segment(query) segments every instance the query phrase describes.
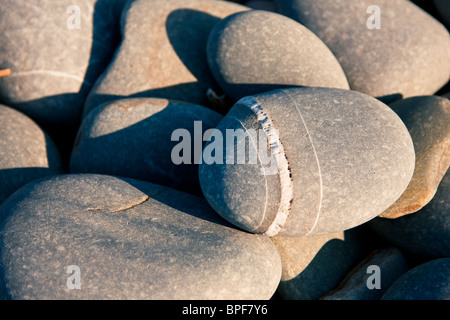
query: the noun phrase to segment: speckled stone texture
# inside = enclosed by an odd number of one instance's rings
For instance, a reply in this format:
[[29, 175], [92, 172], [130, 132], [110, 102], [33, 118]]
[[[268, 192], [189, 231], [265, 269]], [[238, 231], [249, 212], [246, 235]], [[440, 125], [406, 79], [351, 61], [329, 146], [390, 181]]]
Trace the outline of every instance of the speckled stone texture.
[[278, 290], [279, 295], [284, 299], [289, 300], [316, 300], [335, 288], [345, 276], [368, 252], [369, 244], [363, 230], [356, 228], [351, 230], [325, 235], [309, 237], [274, 237], [272, 240], [276, 246], [280, 253], [283, 268], [282, 273], [281, 280]]
[[0, 204], [19, 188], [31, 181], [49, 175], [64, 173], [64, 170], [59, 153], [51, 139], [35, 122], [22, 113], [6, 106], [0, 104]]
[[445, 22], [448, 27], [450, 27], [450, 2], [447, 0], [433, 0], [433, 2], [435, 6], [438, 11], [440, 16]]
[[[447, 83], [450, 77], [450, 35], [444, 26], [438, 21], [411, 2], [406, 0], [276, 0], [280, 12], [300, 22], [317, 35], [325, 42], [338, 59], [345, 72], [351, 88], [375, 97], [379, 97], [400, 94], [404, 97], [427, 95], [432, 95]], [[381, 29], [368, 29], [367, 24], [373, 13], [366, 13], [371, 5], [377, 5], [380, 9]]]
[[437, 258], [450, 257], [450, 171], [447, 171], [439, 186], [435, 196], [431, 201], [418, 212], [395, 219], [377, 218], [369, 222], [369, 226], [373, 228], [379, 235], [396, 246], [401, 248], [414, 254], [428, 258]]
[[383, 296], [383, 300], [450, 300], [450, 258], [444, 258], [442, 259], [438, 259], [419, 265], [402, 276], [393, 284]]
[[413, 144], [407, 129], [401, 120], [388, 106], [369, 96], [353, 91], [325, 88], [294, 88], [278, 90], [241, 99], [219, 124], [217, 128], [225, 136], [226, 129], [263, 130], [261, 135], [269, 135], [266, 145], [256, 151], [257, 142], [248, 145], [247, 154], [272, 154], [272, 170], [258, 158], [253, 164], [249, 159], [243, 164], [229, 164], [230, 147], [224, 153], [223, 163], [201, 164], [199, 169], [200, 183], [206, 199], [219, 214], [232, 223], [250, 232], [284, 236], [320, 235], [349, 229], [368, 221], [380, 214], [396, 201], [405, 190], [413, 174], [415, 159]]
[[[276, 248], [267, 237], [249, 234], [231, 227], [213, 212], [203, 199], [164, 187], [136, 180], [98, 175], [64, 175], [38, 181], [27, 185], [5, 202], [0, 208], [1, 226], [1, 269], [2, 289], [11, 299], [95, 299], [163, 299], [226, 299], [270, 299], [276, 289], [281, 276], [281, 262]], [[68, 289], [67, 284], [67, 266], [79, 265], [81, 289]]]
[[[202, 106], [163, 99], [151, 98], [131, 98], [106, 103], [96, 108], [84, 119], [72, 152], [70, 170], [74, 173], [98, 173], [128, 177], [164, 185], [199, 195], [201, 191], [198, 176], [198, 165], [194, 163], [195, 149], [197, 144], [194, 140], [198, 134], [201, 141], [197, 148], [202, 151], [204, 133], [218, 124], [223, 117], [219, 114]], [[177, 145], [185, 143], [184, 138], [175, 137], [173, 142], [171, 137], [176, 130], [187, 130], [189, 136], [190, 152], [189, 163], [183, 164], [175, 164], [172, 158], [172, 152]], [[196, 126], [195, 121], [201, 121]]]
[[[118, 42], [119, 30], [115, 26], [125, 0], [0, 0], [0, 42], [0, 68], [11, 68], [12, 75], [0, 79], [0, 101], [25, 113], [41, 125], [61, 126], [76, 125], [80, 118], [85, 99], [96, 79], [107, 66]], [[80, 29], [69, 29], [75, 24], [74, 13], [67, 10], [72, 6], [77, 6], [80, 10]]]
[[[398, 248], [392, 247], [381, 250], [378, 250], [363, 261], [350, 273], [340, 287], [332, 292], [323, 297], [323, 300], [380, 300], [383, 295], [387, 290], [396, 280], [410, 269], [409, 265], [405, 256]], [[379, 275], [379, 287], [372, 287], [374, 284], [378, 285], [374, 279]], [[374, 271], [373, 266], [380, 268]], [[368, 283], [371, 286], [369, 289]]]
[[416, 212], [424, 206], [433, 198], [442, 179], [450, 165], [450, 101], [446, 98], [435, 96], [427, 96], [423, 97], [414, 97], [397, 101], [389, 106], [400, 116], [407, 127], [413, 140], [416, 156], [416, 163], [413, 177], [408, 187], [398, 201], [379, 216], [386, 218], [397, 218], [412, 213]]
[[253, 10], [234, 14], [220, 21], [213, 29], [208, 39], [207, 52], [208, 63], [215, 78], [225, 92], [235, 101], [245, 96], [256, 94], [284, 87], [304, 86], [329, 87], [349, 89], [346, 77], [336, 58], [322, 41], [314, 34], [296, 21], [275, 13], [257, 10]]
[[208, 36], [211, 30], [219, 20], [231, 14], [249, 9], [240, 5], [223, 1], [197, 0], [156, 0], [152, 1], [138, 0], [130, 4], [122, 17], [121, 26], [123, 41], [118, 49], [112, 62], [97, 82], [89, 95], [84, 108], [84, 115], [103, 102], [121, 97], [155, 97], [179, 100], [209, 106], [210, 102], [207, 98], [207, 90], [211, 88], [218, 92], [218, 86], [215, 82], [208, 68], [206, 60], [206, 45]]

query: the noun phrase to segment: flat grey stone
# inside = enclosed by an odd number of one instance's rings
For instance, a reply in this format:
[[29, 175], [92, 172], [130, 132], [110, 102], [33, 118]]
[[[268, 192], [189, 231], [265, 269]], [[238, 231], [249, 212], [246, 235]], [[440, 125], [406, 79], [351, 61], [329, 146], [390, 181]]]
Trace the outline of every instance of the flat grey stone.
[[331, 87], [343, 89], [350, 89], [346, 77], [338, 61], [325, 44], [314, 34], [298, 22], [276, 13], [259, 10], [253, 10], [234, 14], [217, 23], [211, 32], [208, 40], [207, 51], [208, 64], [214, 77], [225, 92], [235, 101], [245, 96], [256, 94], [284, 87], [304, 86], [321, 87]]
[[433, 0], [435, 6], [438, 11], [441, 18], [443, 19], [447, 26], [450, 26], [450, 3], [446, 0]]
[[[378, 250], [371, 255], [349, 274], [343, 284], [337, 289], [323, 297], [323, 300], [380, 300], [383, 295], [387, 290], [396, 280], [410, 269], [408, 262], [402, 252], [398, 249], [394, 247], [390, 247], [382, 250]], [[379, 283], [374, 279], [379, 275]], [[374, 269], [374, 267], [379, 269]]]
[[369, 226], [373, 228], [379, 235], [394, 245], [405, 250], [417, 255], [429, 258], [441, 258], [450, 256], [450, 171], [448, 170], [441, 182], [433, 199], [419, 211], [396, 219], [377, 218], [369, 222]]
[[[322, 39], [338, 59], [348, 79], [351, 89], [377, 97], [400, 94], [404, 97], [432, 95], [447, 83], [450, 77], [450, 36], [446, 28], [438, 21], [408, 0], [387, 0], [275, 0], [280, 12], [300, 22]], [[373, 5], [380, 7], [380, 29], [370, 29], [372, 12], [367, 14], [368, 8]]]
[[413, 140], [416, 156], [416, 163], [413, 177], [408, 187], [402, 195], [393, 205], [379, 216], [386, 218], [397, 218], [412, 213], [416, 212], [426, 205], [434, 196], [443, 177], [450, 165], [450, 101], [445, 98], [437, 96], [425, 96], [421, 97], [414, 97], [400, 100], [389, 105], [400, 117], [407, 127]]
[[[200, 300], [205, 299], [269, 299], [276, 290], [281, 274], [281, 262], [276, 248], [267, 237], [249, 234], [233, 228], [215, 214], [202, 198], [160, 186], [136, 180], [100, 175], [81, 174], [59, 176], [29, 184], [11, 197], [1, 206], [1, 278], [4, 283], [3, 289], [11, 299], [45, 299], [58, 300], [63, 299], [112, 300], [159, 299], [163, 300], [182, 299]], [[80, 289], [70, 289], [69, 279], [73, 285], [78, 284], [67, 271], [69, 266], [79, 266]]]
[[[131, 98], [104, 103], [95, 109], [84, 119], [77, 137], [71, 157], [70, 171], [74, 173], [99, 173], [126, 177], [153, 182], [196, 194], [201, 195], [201, 191], [198, 177], [198, 165], [194, 158], [196, 145], [195, 135], [200, 134], [200, 143], [197, 149], [202, 150], [202, 141], [205, 131], [214, 127], [223, 119], [221, 115], [207, 108], [197, 105], [157, 98]], [[174, 137], [175, 141], [171, 141], [173, 133], [177, 130], [187, 130], [190, 140], [190, 156], [187, 163], [175, 164], [172, 154], [177, 145], [185, 143], [184, 138]]]
[[22, 113], [6, 106], [0, 104], [0, 204], [18, 189], [30, 181], [49, 175], [59, 174], [64, 172], [59, 152], [50, 137], [32, 120]]
[[278, 288], [278, 293], [283, 299], [290, 300], [314, 300], [318, 299], [336, 287], [345, 276], [367, 253], [369, 246], [366, 240], [363, 230], [357, 228], [349, 230], [325, 235], [307, 237], [277, 237], [271, 238], [275, 244], [280, 253], [283, 268], [282, 272], [281, 281]]
[[443, 258], [427, 262], [416, 267], [400, 277], [397, 281], [396, 280], [383, 296], [382, 300], [450, 300], [450, 258]]
[[[106, 67], [118, 42], [119, 33], [115, 25], [119, 17], [121, 9], [126, 0], [0, 0], [0, 14], [1, 28], [0, 64], [1, 68], [10, 68], [12, 72], [9, 76], [0, 78], [0, 101], [25, 113], [41, 125], [61, 126], [76, 125], [79, 121], [86, 96], [97, 78]], [[69, 10], [73, 5], [80, 9], [80, 28], [76, 30], [75, 12]]]
[[[413, 174], [415, 160], [414, 147], [407, 129], [399, 117], [387, 106], [374, 98], [354, 91], [326, 88], [293, 88], [277, 90], [239, 100], [216, 128], [225, 136], [227, 130], [241, 130], [241, 137], [250, 136], [252, 143], [246, 143], [242, 137], [233, 145], [246, 156], [246, 160], [240, 162], [236, 155], [232, 158], [230, 148], [224, 148], [223, 157], [214, 156], [200, 165], [199, 172], [201, 186], [206, 199], [219, 214], [232, 223], [250, 232], [284, 236], [298, 236], [328, 234], [352, 228], [368, 221], [379, 215], [397, 200], [405, 190]], [[216, 142], [211, 141], [205, 145], [204, 159], [206, 151], [216, 146]], [[260, 131], [262, 138], [251, 137], [251, 128], [256, 134]], [[272, 155], [268, 162], [263, 160], [264, 155]]]
[[89, 95], [84, 108], [84, 115], [103, 102], [123, 97], [155, 97], [179, 100], [207, 106], [210, 106], [206, 91], [211, 88], [218, 92], [218, 86], [215, 82], [208, 68], [206, 60], [206, 46], [208, 35], [216, 23], [230, 14], [249, 9], [240, 5], [223, 1], [197, 0], [137, 0], [130, 4], [122, 17], [121, 24], [122, 42], [115, 55], [114, 59], [96, 83]]

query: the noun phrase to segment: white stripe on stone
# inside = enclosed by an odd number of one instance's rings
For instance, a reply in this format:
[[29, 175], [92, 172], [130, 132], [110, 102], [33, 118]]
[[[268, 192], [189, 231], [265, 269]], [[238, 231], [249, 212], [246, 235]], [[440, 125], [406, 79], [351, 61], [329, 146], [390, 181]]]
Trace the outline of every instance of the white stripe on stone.
[[270, 117], [261, 105], [252, 97], [246, 97], [241, 99], [238, 103], [248, 106], [255, 114], [257, 116], [257, 120], [268, 138], [271, 151], [271, 155], [273, 155], [277, 161], [278, 171], [280, 182], [281, 194], [279, 207], [274, 220], [272, 223], [264, 233], [266, 235], [270, 237], [276, 236], [280, 231], [286, 222], [289, 215], [293, 198], [293, 184], [288, 160], [283, 146], [278, 135], [278, 131], [276, 130]]

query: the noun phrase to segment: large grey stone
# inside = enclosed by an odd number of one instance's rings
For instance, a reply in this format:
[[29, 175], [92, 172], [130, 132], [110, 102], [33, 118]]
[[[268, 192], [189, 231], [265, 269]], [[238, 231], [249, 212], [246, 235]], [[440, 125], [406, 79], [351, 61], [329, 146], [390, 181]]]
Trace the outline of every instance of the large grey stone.
[[346, 77], [338, 61], [325, 44], [314, 34], [296, 21], [275, 13], [257, 10], [251, 10], [234, 14], [222, 20], [213, 28], [208, 39], [207, 52], [208, 63], [215, 78], [225, 92], [235, 101], [243, 97], [279, 88], [299, 86], [328, 87], [350, 89]]
[[427, 262], [416, 267], [403, 275], [396, 281], [392, 285], [382, 297], [383, 300], [450, 300], [450, 258], [443, 258]]
[[341, 286], [324, 296], [322, 300], [380, 300], [383, 295], [387, 290], [396, 280], [410, 269], [408, 261], [402, 252], [398, 249], [394, 247], [384, 249], [375, 251], [366, 259], [361, 262], [345, 279]]
[[[79, 121], [86, 96], [97, 78], [106, 67], [118, 43], [119, 32], [116, 26], [122, 7], [127, 0], [0, 0], [0, 42], [0, 67], [10, 68], [12, 72], [9, 76], [0, 78], [0, 99], [3, 103], [22, 111], [41, 125], [62, 126], [77, 125]], [[77, 22], [76, 15], [80, 12], [79, 29], [75, 28]]]
[[[231, 227], [213, 212], [203, 199], [164, 187], [136, 180], [99, 175], [80, 175], [59, 176], [30, 183], [10, 198], [0, 207], [1, 225], [1, 278], [4, 283], [2, 287], [10, 299], [125, 299], [129, 300], [140, 299], [269, 299], [276, 290], [281, 274], [281, 262], [276, 248], [267, 237], [249, 234]], [[79, 266], [79, 273], [71, 275], [67, 273], [68, 266]], [[68, 288], [78, 283], [82, 286], [79, 290]], [[78, 274], [80, 282], [74, 280]]]
[[386, 218], [397, 218], [407, 214], [416, 212], [424, 206], [433, 198], [442, 179], [447, 170], [450, 166], [450, 101], [445, 98], [437, 96], [425, 96], [423, 97], [414, 97], [397, 101], [389, 106], [400, 116], [407, 127], [413, 140], [416, 156], [416, 161], [415, 170], [411, 181], [408, 187], [399, 199], [393, 205], [379, 216]]
[[[205, 131], [215, 127], [222, 119], [221, 115], [202, 106], [156, 98], [131, 98], [104, 103], [93, 110], [89, 115], [85, 117], [75, 143], [71, 158], [70, 170], [74, 173], [99, 173], [133, 178], [153, 182], [200, 195], [201, 191], [198, 179], [198, 160], [194, 159], [196, 150], [201, 152], [203, 145], [203, 138]], [[183, 147], [187, 143], [185, 153], [189, 152], [188, 158], [182, 159], [182, 151], [173, 153], [177, 146]], [[173, 135], [182, 129], [184, 136]], [[198, 134], [200, 141], [196, 140]], [[178, 163], [181, 159], [184, 163]]]
[[[221, 143], [213, 139], [206, 144], [203, 157], [208, 160], [201, 164], [199, 169], [200, 183], [206, 198], [213, 208], [227, 220], [248, 231], [267, 235], [294, 236], [317, 235], [346, 230], [361, 224], [379, 215], [397, 200], [406, 188], [413, 174], [415, 158], [413, 143], [407, 129], [399, 117], [387, 106], [374, 98], [354, 91], [326, 88], [293, 88], [277, 90], [240, 99], [219, 124], [214, 137], [225, 137], [227, 129], [238, 136], [237, 143], [228, 138], [222, 155], [213, 154], [212, 150], [222, 148]], [[245, 161], [232, 155], [232, 145], [239, 153], [247, 155]]]
[[274, 237], [272, 239], [280, 253], [283, 268], [282, 271], [281, 281], [278, 288], [278, 292], [283, 299], [290, 300], [316, 300], [335, 288], [350, 270], [366, 255], [370, 247], [369, 242], [363, 229], [356, 228], [350, 230], [324, 235], [308, 237]]
[[396, 219], [377, 218], [369, 222], [369, 225], [382, 237], [396, 246], [417, 255], [429, 258], [435, 258], [450, 257], [450, 171], [448, 170], [441, 182], [433, 199], [419, 211]]
[[[450, 35], [442, 24], [410, 1], [401, 0], [276, 0], [280, 12], [300, 22], [322, 39], [338, 59], [343, 68], [352, 89], [377, 97], [400, 94], [404, 97], [432, 95], [447, 83], [450, 77]], [[374, 5], [380, 9], [380, 29], [369, 29], [368, 25], [372, 28], [376, 12], [368, 9]]]
[[103, 102], [121, 97], [155, 97], [179, 100], [207, 106], [211, 106], [207, 97], [208, 88], [218, 92], [218, 86], [213, 79], [206, 61], [206, 46], [208, 35], [216, 23], [230, 14], [249, 9], [240, 5], [223, 1], [197, 0], [136, 0], [130, 4], [122, 17], [121, 24], [121, 29], [123, 40], [115, 55], [114, 59], [96, 83], [88, 97], [84, 109], [84, 115]]
[[50, 137], [32, 120], [22, 113], [6, 106], [0, 104], [0, 204], [19, 188], [31, 181], [49, 175], [64, 173], [64, 171], [59, 152]]

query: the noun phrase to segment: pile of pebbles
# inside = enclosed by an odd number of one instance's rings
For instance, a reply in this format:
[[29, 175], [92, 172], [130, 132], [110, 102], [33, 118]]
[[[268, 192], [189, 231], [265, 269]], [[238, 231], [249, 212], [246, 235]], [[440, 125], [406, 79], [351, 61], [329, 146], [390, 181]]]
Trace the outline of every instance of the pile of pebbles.
[[179, 0], [0, 0], [0, 299], [72, 299], [345, 300], [450, 300], [450, 33], [450, 1], [368, 0], [263, 0], [259, 1]]

